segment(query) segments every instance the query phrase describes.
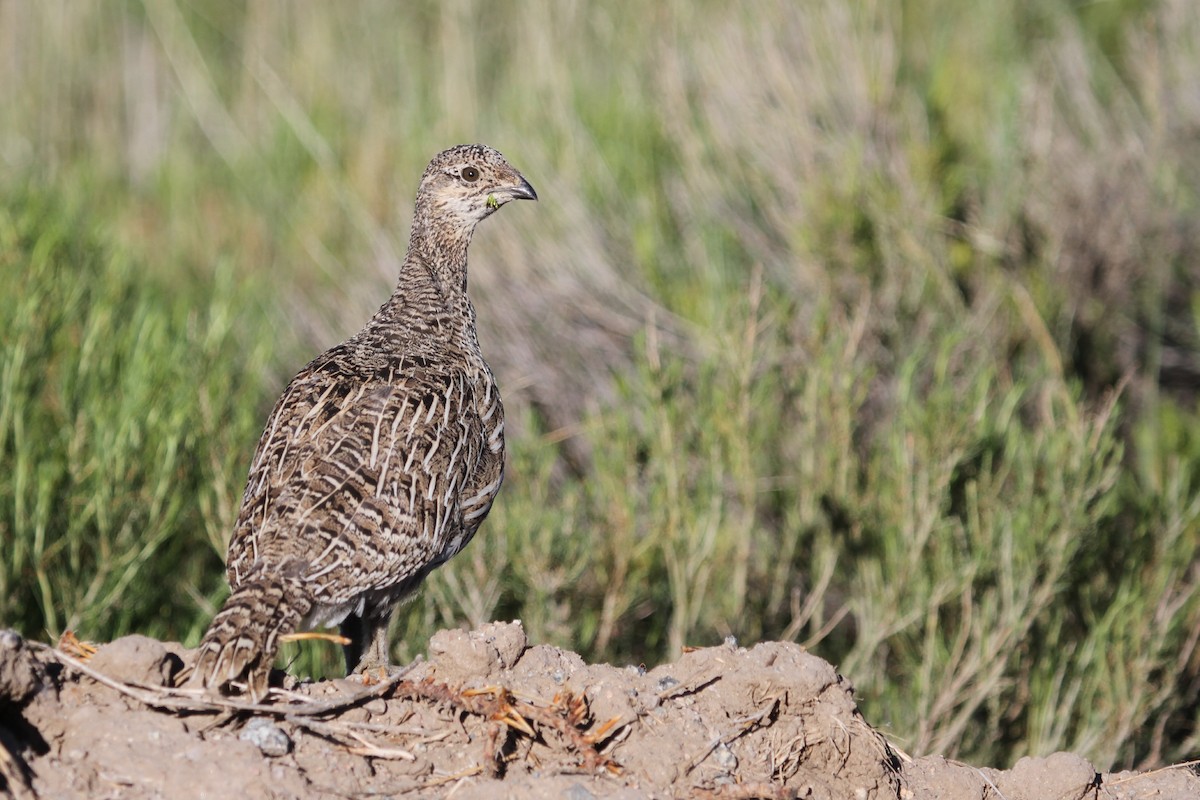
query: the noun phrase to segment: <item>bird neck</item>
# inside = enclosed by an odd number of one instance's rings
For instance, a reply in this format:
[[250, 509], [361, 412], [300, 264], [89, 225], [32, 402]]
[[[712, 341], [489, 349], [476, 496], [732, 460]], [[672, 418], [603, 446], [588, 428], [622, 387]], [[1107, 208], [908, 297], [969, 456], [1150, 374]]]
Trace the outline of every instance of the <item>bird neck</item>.
[[467, 253], [474, 227], [431, 223], [429, 215], [418, 205], [413, 222], [408, 249], [400, 271], [399, 280], [393, 295], [381, 310], [383, 318], [424, 329], [431, 326], [458, 339], [474, 340], [475, 312], [467, 294]]
[[429, 198], [419, 195], [415, 206], [406, 261], [418, 261], [428, 266], [447, 299], [459, 294], [465, 298], [467, 274], [467, 253], [474, 231], [475, 224], [467, 224], [447, 216], [444, 209], [437, 208]]

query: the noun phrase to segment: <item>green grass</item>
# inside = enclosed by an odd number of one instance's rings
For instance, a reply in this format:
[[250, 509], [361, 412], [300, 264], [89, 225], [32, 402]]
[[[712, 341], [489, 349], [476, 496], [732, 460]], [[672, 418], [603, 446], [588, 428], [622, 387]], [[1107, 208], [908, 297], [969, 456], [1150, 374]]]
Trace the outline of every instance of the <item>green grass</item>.
[[[41, 638], [70, 627], [101, 641], [131, 631], [195, 642], [225, 593], [220, 561], [254, 443], [274, 397], [300, 364], [360, 326], [391, 288], [417, 175], [433, 152], [456, 141], [483, 140], [505, 152], [539, 190], [540, 204], [508, 209], [480, 229], [471, 264], [483, 346], [500, 379], [511, 421], [508, 482], [482, 533], [397, 619], [396, 658], [413, 657], [437, 627], [520, 616], [534, 640], [574, 647], [591, 659], [653, 663], [722, 638], [798, 640], [835, 664], [855, 685], [867, 716], [912, 754], [935, 752], [1003, 766], [1023, 755], [1075, 749], [1104, 766], [1152, 765], [1193, 757], [1200, 746], [1200, 442], [1197, 278], [1200, 111], [1191, 100], [1200, 59], [1200, 11], [1188, 2], [805, 4], [516, 4], [298, 6], [148, 2], [11, 5], [0, 11], [0, 156], [7, 176], [0, 201], [0, 622]], [[339, 655], [311, 645], [284, 653], [299, 671], [336, 671]]]
[[105, 246], [80, 208], [62, 197], [29, 191], [14, 194], [0, 210], [0, 290], [10, 301], [1, 320], [5, 346], [0, 364], [0, 446], [4, 467], [0, 479], [0, 532], [7, 555], [0, 576], [0, 618], [29, 634], [56, 636], [69, 627], [113, 636], [135, 631], [155, 635], [197, 635], [196, 603], [219, 589], [219, 559], [214, 557], [237, 501], [237, 473], [246, 460], [245, 449], [260, 425], [258, 409], [243, 401], [267, 390], [253, 366], [272, 352], [267, 327], [253, 321], [255, 307], [241, 299], [228, 264], [212, 274], [210, 283], [168, 287], [148, 278], [136, 264]]

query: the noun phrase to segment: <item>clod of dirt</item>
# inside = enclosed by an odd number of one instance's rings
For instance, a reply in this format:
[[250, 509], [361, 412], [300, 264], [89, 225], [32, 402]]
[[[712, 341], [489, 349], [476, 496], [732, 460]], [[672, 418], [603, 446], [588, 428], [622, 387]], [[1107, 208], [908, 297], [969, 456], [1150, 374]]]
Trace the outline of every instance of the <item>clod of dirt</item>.
[[924, 800], [962, 800], [966, 798], [984, 798], [989, 796], [989, 781], [994, 781], [979, 768], [947, 760], [941, 756], [926, 756], [908, 764], [905, 770], [905, 784], [903, 797]]
[[177, 653], [172, 651], [160, 641], [140, 635], [129, 635], [102, 646], [88, 662], [93, 668], [109, 677], [125, 682], [148, 686], [172, 686], [173, 677], [183, 668], [183, 661]]
[[906, 769], [906, 788], [912, 797], [930, 800], [957, 800], [961, 798], [1003, 798], [1007, 800], [1078, 800], [1095, 797], [1101, 778], [1092, 765], [1080, 756], [1066, 753], [1056, 753], [1046, 757], [1026, 757], [1019, 760], [1009, 771], [979, 768], [946, 760], [939, 756], [920, 758]]
[[445, 630], [435, 633], [429, 643], [430, 659], [445, 678], [485, 678], [503, 669], [509, 669], [515, 664], [527, 647], [527, 637], [519, 621], [508, 623], [489, 623], [469, 632], [458, 630]]
[[[545, 647], [530, 648], [508, 669], [485, 646], [484, 632], [497, 633], [495, 625], [468, 634], [441, 632], [430, 642], [431, 660], [422, 673], [438, 680], [464, 681], [467, 687], [499, 684], [522, 694], [549, 699], [563, 693], [584, 697], [593, 727], [608, 725], [609, 734], [599, 740], [638, 789], [663, 791], [667, 786], [690, 791], [736, 782], [807, 789], [813, 798], [861, 797], [865, 799], [897, 796], [899, 782], [895, 757], [884, 739], [861, 720], [848, 683], [826, 662], [791, 643], [764, 643], [748, 650], [733, 643], [688, 652], [678, 661], [644, 673], [637, 669], [585, 664], [576, 655]], [[529, 742], [526, 760], [509, 764], [503, 787], [514, 796], [537, 791], [543, 775], [574, 766], [547, 736], [548, 742]], [[480, 668], [472, 674], [463, 668], [469, 661]], [[516, 624], [506, 627], [505, 635], [516, 637]]]
[[20, 707], [43, 687], [45, 680], [45, 671], [43, 666], [29, 649], [20, 635], [11, 630], [2, 630], [0, 634], [0, 707]]
[[1037, 800], [1048, 797], [1058, 800], [1081, 800], [1087, 795], [1094, 796], [1099, 776], [1093, 765], [1079, 756], [1066, 753], [1057, 753], [1044, 758], [1028, 757], [1018, 760], [1011, 770], [1000, 775], [996, 782], [1001, 793], [1010, 800]]

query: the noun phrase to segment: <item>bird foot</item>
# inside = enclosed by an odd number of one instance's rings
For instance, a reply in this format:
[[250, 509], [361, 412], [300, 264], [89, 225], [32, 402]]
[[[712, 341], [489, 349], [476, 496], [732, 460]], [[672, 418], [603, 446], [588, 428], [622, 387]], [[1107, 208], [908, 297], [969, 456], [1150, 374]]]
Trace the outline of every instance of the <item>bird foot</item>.
[[387, 680], [401, 674], [406, 671], [405, 667], [388, 664], [361, 666], [346, 677], [360, 679], [364, 686], [370, 686]]

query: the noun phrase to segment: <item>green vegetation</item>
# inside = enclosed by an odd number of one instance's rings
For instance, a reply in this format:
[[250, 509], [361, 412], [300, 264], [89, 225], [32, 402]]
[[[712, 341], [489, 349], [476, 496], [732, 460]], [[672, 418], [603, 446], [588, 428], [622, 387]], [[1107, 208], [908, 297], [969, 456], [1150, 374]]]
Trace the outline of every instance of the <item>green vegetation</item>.
[[9, 299], [3, 319], [4, 352], [0, 376], [1, 530], [6, 556], [0, 574], [0, 617], [31, 635], [55, 635], [70, 627], [115, 636], [130, 632], [193, 637], [204, 629], [196, 604], [221, 589], [219, 549], [238, 499], [235, 476], [262, 421], [245, 400], [270, 390], [256, 370], [270, 332], [239, 297], [229, 268], [215, 270], [206, 285], [163, 287], [97, 241], [79, 210], [33, 193], [17, 193], [0, 211], [0, 291]]
[[[481, 535], [399, 618], [398, 659], [419, 653], [436, 627], [519, 616], [535, 640], [573, 647], [592, 659], [652, 663], [721, 638], [797, 640], [836, 664], [857, 688], [867, 716], [906, 749], [1004, 765], [1023, 755], [1075, 749], [1103, 766], [1160, 764], [1200, 750], [1200, 458], [1198, 280], [1200, 6], [1190, 2], [758, 3], [598, 4], [428, 3], [405, 13], [388, 4], [145, 3], [12, 4], [0, 10], [0, 162], [0, 552], [0, 622], [40, 638], [70, 628], [99, 641], [132, 631], [195, 642], [225, 593], [220, 558], [260, 425], [285, 380], [312, 355], [357, 328], [389, 291], [417, 176], [432, 153], [455, 141], [486, 140], [529, 176], [543, 202], [506, 210], [480, 230], [471, 265], [483, 345], [501, 381], [511, 419], [509, 481]], [[337, 669], [341, 656], [316, 645], [290, 651], [299, 669]]]

